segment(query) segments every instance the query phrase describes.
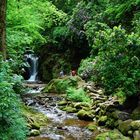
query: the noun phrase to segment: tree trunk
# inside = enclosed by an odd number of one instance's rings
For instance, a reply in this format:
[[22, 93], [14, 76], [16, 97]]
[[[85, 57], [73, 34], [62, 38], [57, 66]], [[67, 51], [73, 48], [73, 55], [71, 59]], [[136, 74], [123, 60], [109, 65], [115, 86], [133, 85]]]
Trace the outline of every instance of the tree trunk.
[[6, 6], [7, 0], [0, 0], [0, 54], [1, 52], [4, 60], [6, 59]]

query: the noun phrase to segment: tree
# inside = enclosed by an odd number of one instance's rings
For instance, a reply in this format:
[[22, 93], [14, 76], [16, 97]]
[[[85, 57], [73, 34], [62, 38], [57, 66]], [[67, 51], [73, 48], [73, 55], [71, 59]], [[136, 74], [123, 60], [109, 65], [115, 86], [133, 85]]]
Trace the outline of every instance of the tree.
[[7, 0], [1, 0], [0, 3], [0, 52], [2, 53], [3, 57], [3, 59], [6, 59], [6, 6]]

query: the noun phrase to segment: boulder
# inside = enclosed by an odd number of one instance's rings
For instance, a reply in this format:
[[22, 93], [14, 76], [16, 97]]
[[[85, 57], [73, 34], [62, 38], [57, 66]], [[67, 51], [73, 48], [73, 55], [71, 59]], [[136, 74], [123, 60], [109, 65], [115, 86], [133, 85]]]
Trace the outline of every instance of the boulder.
[[77, 114], [78, 118], [84, 120], [93, 120], [94, 116], [91, 111], [86, 111], [82, 109], [83, 110], [80, 110]]
[[129, 119], [130, 115], [129, 113], [117, 110], [113, 112], [112, 113], [111, 115], [114, 119], [119, 120], [117, 119], [122, 120], [124, 120], [122, 121]]
[[140, 106], [138, 106], [138, 107], [134, 109], [131, 115], [131, 118], [136, 120], [140, 119]]
[[120, 121], [119, 124], [118, 128], [124, 135], [128, 135], [128, 131], [132, 130], [131, 129], [131, 124], [132, 120], [130, 119], [125, 121]]
[[137, 130], [140, 129], [140, 120], [135, 120], [137, 121], [132, 121], [131, 124], [131, 126], [133, 130]]

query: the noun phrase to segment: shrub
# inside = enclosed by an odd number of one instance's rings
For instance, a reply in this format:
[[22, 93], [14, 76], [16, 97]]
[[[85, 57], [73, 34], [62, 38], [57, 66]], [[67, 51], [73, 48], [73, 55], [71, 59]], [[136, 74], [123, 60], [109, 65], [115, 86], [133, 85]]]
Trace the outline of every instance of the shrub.
[[71, 87], [66, 90], [67, 96], [68, 99], [73, 101], [80, 102], [90, 102], [90, 99], [88, 95], [86, 95], [85, 90], [84, 92], [83, 88], [76, 89], [72, 87]]

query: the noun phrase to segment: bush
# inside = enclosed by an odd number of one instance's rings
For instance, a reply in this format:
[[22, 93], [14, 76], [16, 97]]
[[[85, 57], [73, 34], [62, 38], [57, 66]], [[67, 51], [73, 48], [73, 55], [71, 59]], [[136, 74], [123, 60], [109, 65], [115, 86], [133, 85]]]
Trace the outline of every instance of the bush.
[[114, 94], [118, 92], [118, 90], [124, 94], [124, 96], [129, 96], [135, 94], [137, 94], [140, 89], [139, 85], [140, 77], [140, 55], [139, 57], [140, 49], [140, 38], [138, 34], [130, 33], [132, 34], [127, 34], [125, 30], [120, 26], [119, 27], [115, 27], [112, 29], [107, 29], [103, 31], [96, 32], [96, 36], [94, 40], [93, 48], [97, 48], [98, 50], [98, 60], [94, 66], [94, 70], [96, 71], [96, 75], [94, 75], [94, 79], [93, 80], [97, 81], [106, 91], [106, 93], [110, 94], [114, 93]]
[[[3, 140], [10, 140], [8, 139], [17, 140], [25, 140], [27, 132], [26, 123], [23, 117], [22, 116], [20, 108], [20, 101], [14, 90], [14, 86], [16, 85], [16, 82], [12, 76], [13, 75], [7, 62], [0, 61], [0, 139]], [[18, 81], [20, 81], [19, 79]]]
[[66, 90], [67, 96], [68, 99], [73, 101], [80, 102], [90, 102], [90, 99], [88, 95], [86, 95], [85, 90], [84, 92], [83, 88], [76, 89], [72, 87], [71, 87]]

